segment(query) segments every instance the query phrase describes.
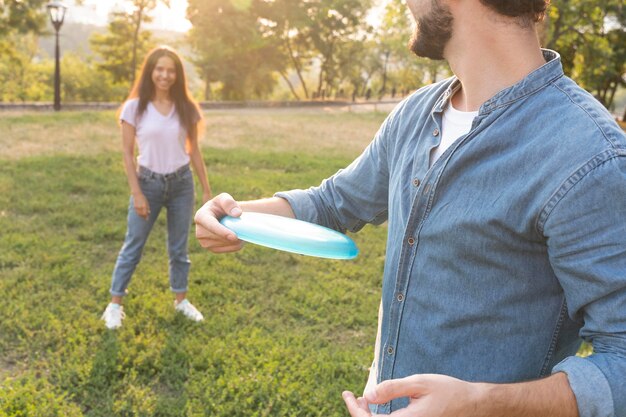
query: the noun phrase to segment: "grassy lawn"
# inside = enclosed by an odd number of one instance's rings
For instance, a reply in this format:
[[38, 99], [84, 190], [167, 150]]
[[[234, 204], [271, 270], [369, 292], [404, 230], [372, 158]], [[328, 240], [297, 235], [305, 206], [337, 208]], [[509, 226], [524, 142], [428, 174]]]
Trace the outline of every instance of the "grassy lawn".
[[[168, 286], [163, 213], [149, 240], [126, 301], [127, 318], [121, 331], [107, 331], [99, 319], [107, 302], [111, 271], [124, 237], [128, 190], [119, 153], [120, 140], [113, 112], [65, 112], [0, 114], [0, 291], [5, 297], [0, 313], [0, 416], [346, 416], [340, 391], [363, 389], [372, 355], [384, 254], [385, 227], [369, 227], [353, 237], [362, 252], [355, 261], [333, 261], [294, 255], [250, 245], [235, 255], [210, 255], [190, 237], [191, 259], [190, 298], [206, 316], [204, 323], [192, 323], [174, 313]], [[275, 191], [312, 186], [353, 159], [371, 139], [386, 114], [315, 110], [207, 112], [207, 133], [202, 143], [213, 191], [228, 192], [241, 200], [269, 196]]]
[[[299, 256], [250, 245], [237, 254], [212, 255], [202, 250], [191, 235], [190, 297], [206, 316], [203, 324], [192, 323], [174, 313], [168, 286], [163, 213], [149, 240], [126, 301], [127, 318], [121, 331], [106, 331], [99, 318], [107, 302], [111, 271], [124, 237], [128, 189], [122, 167], [119, 135], [114, 112], [0, 113], [0, 292], [5, 298], [0, 313], [0, 416], [345, 416], [341, 390], [361, 391], [371, 362], [384, 257], [385, 227], [368, 227], [353, 237], [362, 252], [355, 261], [335, 261]], [[214, 193], [228, 192], [240, 200], [271, 196], [275, 191], [313, 186], [352, 160], [370, 141], [386, 114], [370, 112], [352, 113], [339, 110], [244, 110], [206, 113], [207, 131], [202, 143]], [[583, 346], [579, 354], [588, 355], [591, 347]]]

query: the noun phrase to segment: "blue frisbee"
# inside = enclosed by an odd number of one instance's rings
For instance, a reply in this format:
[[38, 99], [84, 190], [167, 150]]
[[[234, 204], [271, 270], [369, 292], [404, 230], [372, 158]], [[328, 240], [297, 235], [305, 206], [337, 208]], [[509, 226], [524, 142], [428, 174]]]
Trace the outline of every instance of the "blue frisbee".
[[225, 216], [220, 220], [221, 224], [235, 232], [238, 238], [247, 242], [293, 253], [317, 257], [335, 259], [352, 259], [358, 255], [358, 248], [352, 239], [340, 232], [315, 224], [291, 218], [255, 212], [243, 212], [240, 217]]

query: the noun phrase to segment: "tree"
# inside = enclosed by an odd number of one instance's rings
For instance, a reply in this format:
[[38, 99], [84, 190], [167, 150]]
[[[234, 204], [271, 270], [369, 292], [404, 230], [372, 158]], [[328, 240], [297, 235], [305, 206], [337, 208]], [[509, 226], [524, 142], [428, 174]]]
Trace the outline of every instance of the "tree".
[[249, 98], [264, 98], [270, 94], [276, 83], [274, 73], [284, 69], [284, 63], [276, 44], [276, 40], [268, 36], [264, 36], [260, 28], [260, 1], [256, 0], [190, 0], [188, 6], [188, 16], [193, 26], [188, 37], [197, 56], [193, 61], [206, 83], [205, 98], [208, 99], [212, 96], [211, 83], [221, 83], [221, 89], [219, 93], [222, 99], [231, 100], [243, 100]]
[[[137, 61], [142, 59], [151, 44], [151, 33], [147, 31], [138, 33], [136, 15], [117, 11], [111, 14], [107, 32], [102, 34], [95, 33], [90, 38], [91, 47], [100, 58], [97, 68], [110, 74], [114, 83], [133, 84], [137, 68]], [[143, 20], [147, 19], [144, 14]]]
[[348, 84], [352, 92], [352, 98], [354, 99], [358, 96], [364, 96], [370, 82], [375, 75], [381, 72], [382, 64], [378, 51], [377, 52], [375, 41], [371, 40], [358, 40], [342, 43], [337, 53], [338, 68], [338, 72], [340, 76], [338, 83], [340, 87], [344, 82]]
[[[139, 62], [138, 57], [138, 53], [141, 43], [140, 33], [141, 25], [144, 23], [148, 23], [153, 19], [147, 14], [157, 6], [157, 0], [132, 0], [133, 12], [130, 14], [133, 27], [132, 46], [133, 44], [131, 66], [133, 70], [131, 74], [131, 83], [134, 82], [135, 76]], [[159, 0], [168, 7], [169, 7], [169, 0]]]
[[[0, 65], [4, 70], [8, 64], [17, 65], [16, 71], [21, 72], [25, 71], [28, 64], [23, 60], [27, 55], [31, 55], [28, 46], [25, 50], [16, 39], [25, 39], [30, 43], [30, 38], [22, 38], [22, 35], [36, 35], [44, 33], [47, 20], [46, 10], [44, 6], [45, 2], [42, 0], [0, 0]], [[10, 78], [5, 81], [12, 85], [6, 85], [4, 81], [0, 89], [0, 96], [3, 100], [7, 100], [7, 97], [14, 97], [12, 93], [10, 94], [6, 91], [16, 89], [20, 91], [15, 98], [22, 100], [23, 92], [19, 84], [21, 81], [15, 81]]]
[[626, 57], [626, 10], [623, 6], [623, 0], [554, 0], [548, 13], [543, 35], [543, 42], [547, 48], [554, 49], [560, 52], [565, 72], [591, 93], [609, 109], [612, 105], [617, 87], [626, 85], [624, 80]]
[[115, 84], [110, 73], [98, 69], [96, 65], [91, 58], [85, 59], [73, 53], [69, 52], [64, 55], [62, 61], [64, 72], [64, 81], [62, 87], [62, 91], [65, 101], [72, 102], [99, 102], [114, 101], [119, 102], [123, 101], [128, 92], [127, 86], [122, 84]]
[[396, 89], [407, 92], [421, 86], [426, 82], [435, 83], [440, 73], [448, 73], [449, 69], [445, 61], [436, 61], [417, 57], [409, 51], [408, 44], [412, 34], [412, 20], [406, 6], [402, 0], [390, 0], [386, 6], [375, 38], [383, 66], [382, 71], [383, 79], [381, 89], [383, 93], [387, 91], [388, 78]]
[[118, 11], [111, 13], [108, 33], [94, 35], [91, 41], [92, 47], [102, 57], [104, 62], [101, 67], [111, 73], [116, 81], [128, 81], [131, 86], [135, 79], [139, 64], [142, 60], [143, 56], [147, 51], [146, 47], [151, 41], [151, 33], [146, 31], [142, 32], [141, 28], [144, 23], [150, 23], [152, 19], [149, 14], [156, 6], [159, 1], [169, 7], [169, 0], [133, 0], [125, 1], [128, 11]]
[[19, 45], [19, 48], [11, 48], [5, 51], [4, 57], [0, 62], [0, 101], [14, 102], [19, 101], [39, 101], [51, 96], [53, 66], [51, 61], [46, 64], [37, 64], [33, 61], [38, 51], [36, 35], [31, 33], [25, 34], [12, 33], [5, 35], [3, 40], [11, 45]]
[[287, 73], [290, 69], [296, 73], [305, 98], [309, 98], [309, 89], [305, 81], [304, 74], [310, 67], [314, 54], [310, 40], [305, 35], [305, 31], [311, 22], [308, 16], [309, 3], [290, 0], [261, 1], [259, 10], [262, 16], [259, 20], [262, 36], [271, 38], [277, 50], [281, 63], [278, 70], [281, 76], [285, 80], [296, 100], [300, 99], [295, 87], [288, 78]]
[[330, 92], [336, 85], [336, 81], [339, 74], [337, 57], [338, 52], [341, 48], [341, 44], [349, 41], [368, 31], [365, 17], [371, 6], [371, 0], [310, 0], [309, 5], [309, 12], [310, 24], [307, 28], [305, 35], [319, 54], [320, 67], [318, 75], [317, 97], [321, 96], [323, 90]]
[[47, 20], [46, 11], [44, 6], [47, 1], [41, 0], [2, 0], [0, 4], [2, 7], [0, 11], [0, 38], [2, 38], [11, 32], [14, 32], [22, 34], [29, 33], [39, 34], [43, 32]]
[[391, 67], [401, 65], [407, 61], [406, 56], [410, 55], [408, 51], [407, 45], [411, 35], [411, 25], [407, 13], [407, 8], [401, 0], [391, 0], [386, 6], [381, 21], [381, 25], [377, 28], [376, 37], [377, 48], [383, 60], [382, 75], [383, 79], [381, 88], [383, 95], [386, 90], [387, 86], [388, 73]]

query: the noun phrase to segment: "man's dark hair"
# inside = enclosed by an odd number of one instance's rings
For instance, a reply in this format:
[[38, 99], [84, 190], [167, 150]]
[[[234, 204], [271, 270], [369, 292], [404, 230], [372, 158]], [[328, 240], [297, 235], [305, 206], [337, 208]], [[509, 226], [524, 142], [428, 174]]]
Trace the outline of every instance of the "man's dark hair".
[[499, 13], [506, 16], [520, 18], [528, 23], [537, 22], [543, 19], [550, 0], [481, 0], [482, 3]]

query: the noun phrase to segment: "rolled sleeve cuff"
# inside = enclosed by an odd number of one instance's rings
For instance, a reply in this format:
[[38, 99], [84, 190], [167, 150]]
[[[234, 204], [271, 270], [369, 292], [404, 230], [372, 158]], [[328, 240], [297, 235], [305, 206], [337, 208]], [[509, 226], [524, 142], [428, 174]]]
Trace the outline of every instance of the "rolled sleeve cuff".
[[275, 197], [279, 197], [288, 201], [297, 219], [314, 223], [319, 223], [318, 220], [317, 209], [308, 192], [305, 190], [298, 189], [285, 192], [279, 192], [273, 195]]
[[136, 127], [136, 123], [131, 119], [127, 117], [121, 117], [119, 120], [120, 124], [123, 122], [128, 124], [134, 127]]
[[594, 363], [587, 359], [579, 357], [568, 357], [553, 368], [552, 373], [563, 372], [567, 375], [570, 386], [576, 398], [579, 414], [580, 417], [614, 417], [614, 406], [611, 388], [607, 379], [604, 374]]

